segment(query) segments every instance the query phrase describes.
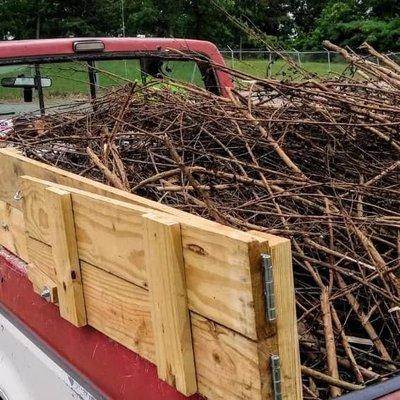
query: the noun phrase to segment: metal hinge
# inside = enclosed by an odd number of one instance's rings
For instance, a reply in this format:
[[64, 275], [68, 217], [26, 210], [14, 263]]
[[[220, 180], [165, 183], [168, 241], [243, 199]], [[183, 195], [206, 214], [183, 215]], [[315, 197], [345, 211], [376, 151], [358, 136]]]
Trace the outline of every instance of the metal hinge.
[[276, 400], [281, 400], [282, 398], [281, 383], [281, 376], [280, 357], [277, 355], [271, 355], [270, 361], [271, 363], [272, 380], [273, 390], [273, 399]]
[[274, 290], [273, 269], [272, 265], [271, 256], [267, 254], [262, 254], [261, 256], [262, 260], [262, 264], [264, 273], [264, 290], [266, 309], [266, 317], [268, 321], [273, 321], [276, 319], [275, 296]]

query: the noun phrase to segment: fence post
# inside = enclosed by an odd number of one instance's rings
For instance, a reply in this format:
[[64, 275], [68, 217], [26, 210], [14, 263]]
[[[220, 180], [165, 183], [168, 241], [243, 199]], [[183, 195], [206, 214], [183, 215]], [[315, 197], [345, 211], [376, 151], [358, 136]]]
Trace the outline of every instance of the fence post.
[[301, 65], [301, 61], [300, 52], [299, 51], [295, 49], [295, 51], [297, 54], [297, 56], [298, 64]]
[[267, 72], [267, 77], [270, 78], [272, 77], [272, 55], [271, 51], [267, 51], [268, 57], [267, 67], [266, 74]]
[[332, 72], [331, 67], [331, 59], [330, 52], [329, 50], [325, 50], [327, 51], [328, 67], [328, 73]]
[[231, 68], [234, 68], [234, 52], [230, 46], [227, 46], [229, 50], [231, 53]]

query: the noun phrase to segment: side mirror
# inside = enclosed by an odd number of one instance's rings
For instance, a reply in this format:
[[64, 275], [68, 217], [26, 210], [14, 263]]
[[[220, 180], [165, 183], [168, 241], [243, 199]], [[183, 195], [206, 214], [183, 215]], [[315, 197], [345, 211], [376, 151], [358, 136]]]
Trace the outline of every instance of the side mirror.
[[[33, 77], [6, 77], [1, 79], [1, 86], [11, 88], [32, 88], [30, 89], [36, 88], [35, 82], [35, 78]], [[42, 88], [47, 88], [51, 86], [53, 81], [49, 78], [41, 78], [41, 84]]]

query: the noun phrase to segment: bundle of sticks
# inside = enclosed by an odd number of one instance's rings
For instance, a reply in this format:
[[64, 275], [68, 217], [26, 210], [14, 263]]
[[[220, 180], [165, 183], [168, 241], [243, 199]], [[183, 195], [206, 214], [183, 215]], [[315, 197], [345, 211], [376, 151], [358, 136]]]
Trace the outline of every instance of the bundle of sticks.
[[[380, 66], [342, 49], [356, 66], [360, 65], [366, 81], [345, 79], [309, 80], [298, 82], [289, 82], [255, 78], [246, 95], [233, 89], [230, 98], [221, 98], [190, 85], [175, 83], [186, 91], [177, 93], [149, 85], [141, 86], [131, 83], [99, 99], [87, 110], [50, 115], [42, 119], [41, 130], [32, 127], [14, 132], [8, 139], [8, 144], [18, 147], [30, 157], [201, 216], [245, 230], [257, 230], [287, 237], [292, 241], [298, 321], [305, 398], [326, 399], [386, 378], [400, 370], [400, 92], [400, 73], [390, 60]], [[240, 72], [229, 70], [237, 78], [250, 78]], [[377, 72], [391, 79], [377, 78]]]

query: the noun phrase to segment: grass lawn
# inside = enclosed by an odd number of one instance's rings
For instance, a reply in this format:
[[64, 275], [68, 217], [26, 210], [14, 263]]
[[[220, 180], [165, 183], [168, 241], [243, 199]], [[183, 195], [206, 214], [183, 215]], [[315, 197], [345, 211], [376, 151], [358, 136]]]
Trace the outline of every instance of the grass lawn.
[[[52, 78], [53, 86], [44, 89], [45, 97], [56, 97], [80, 95], [88, 93], [88, 76], [86, 63], [69, 62], [56, 64], [42, 64], [41, 69], [42, 76]], [[108, 88], [118, 86], [128, 81], [141, 80], [139, 60], [118, 61], [99, 61], [96, 66], [100, 69], [99, 78], [99, 84], [101, 88]], [[202, 83], [200, 72], [194, 62], [170, 61], [167, 65], [169, 75], [174, 78], [198, 84]], [[232, 66], [232, 60], [227, 60], [227, 65], [254, 76], [262, 78], [268, 76], [268, 65], [267, 60], [251, 59], [241, 61], [235, 60]], [[34, 76], [33, 66], [0, 66], [0, 79], [4, 77], [15, 77], [22, 74], [26, 76]], [[278, 60], [271, 65], [272, 76], [278, 78], [296, 77], [283, 60]], [[23, 100], [22, 89], [0, 87], [0, 105], [4, 100], [13, 101]], [[308, 71], [313, 72], [320, 76], [329, 74], [328, 64], [323, 62], [305, 62], [301, 65]], [[347, 65], [343, 63], [332, 63], [332, 73], [340, 74], [344, 71]]]
[[[226, 60], [227, 65], [243, 72], [260, 78], [264, 78], [268, 76], [268, 64], [267, 60], [256, 59], [250, 60], [236, 60], [232, 63], [231, 59]], [[349, 64], [341, 63], [331, 63], [331, 71], [329, 71], [329, 65], [325, 62], [313, 62], [309, 61], [307, 62], [303, 62], [301, 65], [306, 71], [314, 73], [319, 76], [323, 76], [331, 74], [341, 74]], [[293, 76], [294, 74], [290, 67], [282, 60], [277, 60], [271, 64], [271, 73], [272, 77], [280, 78]]]

